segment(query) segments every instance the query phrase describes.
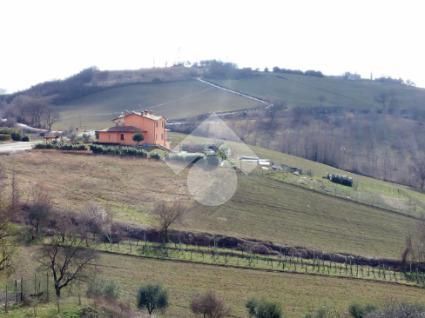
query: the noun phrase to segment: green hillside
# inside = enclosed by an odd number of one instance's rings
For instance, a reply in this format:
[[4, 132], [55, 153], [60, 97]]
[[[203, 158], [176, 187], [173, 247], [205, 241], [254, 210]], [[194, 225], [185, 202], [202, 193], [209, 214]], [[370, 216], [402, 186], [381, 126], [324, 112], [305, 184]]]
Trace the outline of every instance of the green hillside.
[[[79, 127], [90, 128], [101, 128], [107, 126], [112, 116], [127, 109], [148, 108], [171, 119], [189, 117], [209, 112], [215, 112], [237, 110], [259, 106], [256, 102], [221, 90], [193, 80], [173, 81], [175, 82], [133, 84], [111, 87], [68, 102], [60, 105], [61, 121], [57, 124], [57, 128]], [[422, 109], [425, 102], [425, 90], [393, 83], [383, 83], [367, 80], [346, 80], [334, 77], [319, 77], [288, 74], [262, 73], [255, 73], [256, 75], [234, 79], [209, 79], [219, 85], [271, 101], [281, 100], [287, 102], [291, 106], [338, 106], [357, 109], [367, 109], [383, 107], [382, 103], [377, 101], [380, 94], [387, 94], [387, 101], [388, 107], [413, 110]]]
[[[157, 316], [179, 318], [195, 317], [190, 311], [190, 303], [193, 296], [197, 294], [212, 290], [225, 299], [226, 304], [231, 307], [231, 317], [246, 317], [245, 302], [253, 297], [270, 299], [281, 304], [286, 317], [297, 318], [324, 306], [328, 306], [344, 313], [352, 303], [368, 304], [373, 303], [381, 306], [390, 301], [418, 302], [423, 300], [423, 289], [419, 288], [400, 285], [395, 283], [370, 281], [329, 277], [318, 275], [305, 275], [264, 271], [249, 269], [240, 269], [222, 266], [204, 265], [128, 256], [118, 254], [102, 253], [98, 261], [99, 272], [98, 278], [115, 282], [120, 288], [120, 299], [129, 303], [131, 308], [135, 307], [136, 292], [141, 284], [153, 282], [162, 284], [169, 291], [170, 301], [170, 306], [166, 314]], [[29, 280], [34, 279], [33, 272], [37, 262], [27, 262], [27, 256], [35, 253], [29, 248], [24, 248], [19, 252], [16, 272], [13, 276], [19, 278], [27, 276]], [[77, 294], [78, 286], [74, 286], [74, 293], [62, 300], [61, 308], [64, 312], [76, 310], [78, 306]], [[48, 304], [38, 304], [38, 317], [58, 317], [56, 305], [52, 302]], [[33, 307], [23, 307], [13, 310], [7, 316], [0, 313], [0, 317], [33, 317]], [[87, 300], [83, 293], [82, 306], [87, 305]]]
[[114, 115], [126, 110], [132, 110], [149, 109], [170, 119], [188, 117], [210, 112], [217, 112], [242, 109], [258, 106], [258, 103], [193, 80], [182, 81], [163, 83], [136, 84], [109, 88], [99, 92], [85, 96], [63, 105], [58, 106], [61, 114], [61, 121], [57, 124], [57, 128], [79, 127], [80, 125], [87, 129], [104, 128], [110, 125], [110, 122]]
[[[346, 252], [370, 256], [399, 258], [407, 234], [415, 228], [415, 220], [411, 218], [409, 210], [397, 213], [372, 207], [335, 197], [332, 193], [319, 193], [306, 189], [309, 185], [299, 186], [297, 181], [285, 177], [281, 180], [273, 178], [286, 175], [278, 173], [274, 175], [253, 173], [252, 175], [239, 177], [239, 186], [236, 195], [223, 206], [212, 208], [195, 205], [179, 228], [186, 230], [203, 231], [272, 241], [277, 243], [303, 246], [335, 252]], [[163, 163], [144, 160], [124, 159], [106, 156], [76, 156], [57, 153], [41, 153], [35, 152], [29, 155], [18, 155], [4, 158], [3, 163], [8, 170], [15, 168], [21, 189], [29, 196], [34, 184], [46, 184], [51, 189], [56, 189], [50, 193], [57, 207], [66, 206], [82, 210], [87, 202], [96, 202], [113, 211], [117, 220], [138, 224], [155, 225], [155, 219], [151, 213], [153, 204], [159, 200], [191, 200], [187, 189], [186, 172], [176, 175]], [[398, 190], [403, 190], [412, 197], [415, 192], [407, 188], [367, 178], [359, 178], [359, 188], [361, 192], [384, 196], [389, 200], [397, 197]], [[280, 163], [294, 164], [303, 168], [309, 166], [316, 172], [327, 171], [326, 166], [302, 160], [297, 163], [293, 157], [259, 148], [253, 148], [258, 155], [270, 158]], [[423, 194], [416, 193], [419, 201], [425, 201]], [[301, 176], [296, 180], [305, 180], [305, 176]]]
[[420, 88], [411, 87], [406, 85], [391, 83], [383, 83], [375, 81], [365, 80], [346, 80], [342, 78], [332, 77], [319, 77], [288, 74], [263, 73], [263, 75], [239, 79], [226, 79], [222, 80], [214, 79], [212, 81], [222, 86], [269, 100], [282, 100], [287, 102], [291, 106], [336, 106], [352, 108], [363, 108], [365, 109], [383, 106], [376, 100], [380, 94], [385, 93], [389, 95], [388, 105], [391, 101], [390, 98], [394, 98], [393, 104], [396, 108], [405, 109], [417, 108], [423, 110], [425, 103], [425, 90]]

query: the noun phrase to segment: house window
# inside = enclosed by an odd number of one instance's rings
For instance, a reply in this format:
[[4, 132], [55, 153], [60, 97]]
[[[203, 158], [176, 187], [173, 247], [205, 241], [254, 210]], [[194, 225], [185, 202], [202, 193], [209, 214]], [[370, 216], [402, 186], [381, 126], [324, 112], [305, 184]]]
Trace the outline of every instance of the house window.
[[123, 141], [124, 141], [124, 134], [121, 134], [120, 136], [120, 140]]
[[158, 127], [158, 122], [156, 122], [156, 127]]
[[163, 132], [161, 135], [161, 140], [163, 140], [164, 139]]

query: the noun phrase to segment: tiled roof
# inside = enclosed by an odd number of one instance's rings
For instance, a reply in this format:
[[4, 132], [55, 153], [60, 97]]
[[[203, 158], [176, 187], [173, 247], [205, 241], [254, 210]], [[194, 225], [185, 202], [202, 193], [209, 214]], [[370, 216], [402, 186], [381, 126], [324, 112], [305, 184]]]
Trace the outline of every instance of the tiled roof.
[[108, 129], [107, 128], [107, 132], [140, 132], [142, 131], [138, 128], [131, 126], [114, 126], [116, 127], [112, 127]]
[[140, 116], [151, 119], [157, 121], [155, 120], [159, 120], [163, 117], [159, 115], [155, 115], [147, 111], [141, 112], [132, 111], [130, 112], [126, 112], [115, 118], [114, 119], [114, 120], [126, 117], [127, 116], [134, 114]]

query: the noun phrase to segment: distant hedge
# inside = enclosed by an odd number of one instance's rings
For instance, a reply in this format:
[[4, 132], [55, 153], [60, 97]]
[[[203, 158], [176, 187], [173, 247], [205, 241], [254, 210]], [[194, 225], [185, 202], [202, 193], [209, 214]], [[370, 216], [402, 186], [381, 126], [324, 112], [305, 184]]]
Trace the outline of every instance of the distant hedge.
[[193, 164], [199, 161], [199, 160], [203, 160], [206, 157], [205, 154], [201, 153], [190, 153], [182, 152], [180, 153], [171, 153], [167, 156], [167, 160], [174, 161], [183, 162], [191, 164]]
[[11, 138], [12, 137], [8, 134], [1, 134], [0, 132], [0, 141], [9, 141]]
[[107, 154], [111, 155], [128, 156], [132, 156], [136, 157], [147, 158], [148, 157], [148, 153], [144, 150], [139, 148], [134, 147], [120, 146], [108, 146], [94, 144], [90, 146], [90, 150], [95, 154]]
[[12, 128], [2, 127], [0, 129], [0, 134], [3, 135], [11, 135], [11, 134], [16, 132], [16, 130]]
[[50, 143], [46, 144], [40, 143], [34, 146], [35, 149], [53, 149], [69, 151], [86, 151], [88, 150], [86, 146], [82, 144], [54, 144]]
[[220, 158], [216, 155], [205, 155], [207, 154], [197, 152], [193, 153], [183, 152], [179, 152], [181, 153], [172, 153], [168, 155], [166, 159], [170, 161], [184, 162], [189, 164], [193, 164], [197, 163], [206, 165], [207, 166], [218, 166], [221, 162]]
[[347, 186], [352, 187], [353, 185], [353, 179], [350, 177], [343, 175], [329, 174], [325, 177], [328, 179], [332, 182]]

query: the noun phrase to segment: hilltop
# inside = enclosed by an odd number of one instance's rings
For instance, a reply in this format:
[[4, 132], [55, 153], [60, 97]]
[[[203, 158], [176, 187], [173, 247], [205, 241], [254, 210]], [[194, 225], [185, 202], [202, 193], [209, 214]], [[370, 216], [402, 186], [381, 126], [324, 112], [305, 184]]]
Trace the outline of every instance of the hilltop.
[[[130, 71], [102, 71], [91, 68], [64, 80], [39, 84], [24, 92], [3, 96], [3, 100], [11, 104], [9, 113], [13, 114], [18, 106], [13, 106], [13, 99], [20, 95], [41, 96], [50, 100], [54, 110], [60, 114], [59, 121], [55, 121], [54, 127], [58, 129], [78, 128], [91, 130], [109, 127], [111, 118], [123, 111], [149, 109], [181, 124], [170, 126], [173, 130], [188, 133], [196, 126], [203, 114], [214, 112], [223, 112], [223, 117], [231, 128], [247, 143], [280, 151], [372, 177], [416, 187], [423, 190], [425, 186], [425, 127], [425, 89], [413, 87], [411, 82], [386, 78], [372, 80], [362, 79], [352, 74], [340, 76], [326, 76], [316, 71], [303, 72], [276, 68], [272, 71], [260, 71], [247, 68], [240, 69], [234, 64], [215, 61], [209, 61], [189, 67], [179, 65], [167, 68], [145, 69]], [[27, 114], [17, 112], [18, 119], [25, 120]]]

